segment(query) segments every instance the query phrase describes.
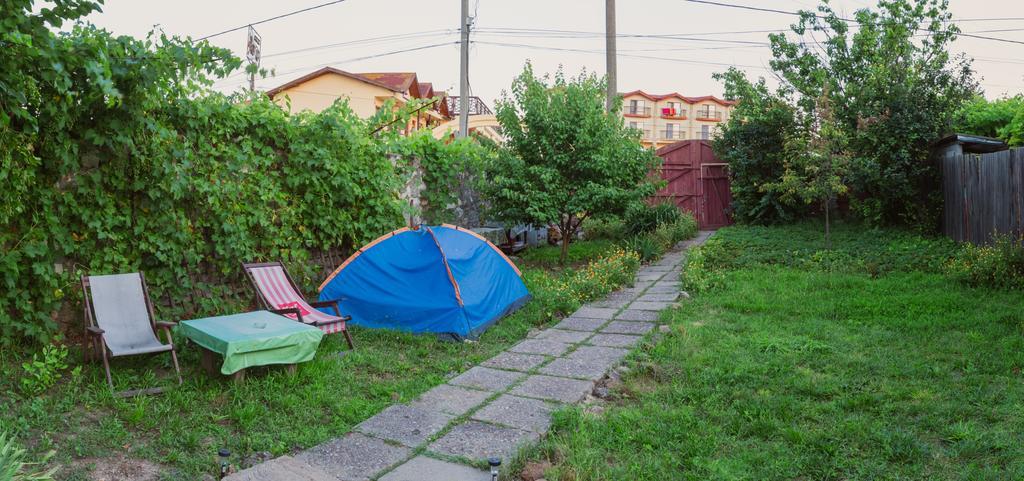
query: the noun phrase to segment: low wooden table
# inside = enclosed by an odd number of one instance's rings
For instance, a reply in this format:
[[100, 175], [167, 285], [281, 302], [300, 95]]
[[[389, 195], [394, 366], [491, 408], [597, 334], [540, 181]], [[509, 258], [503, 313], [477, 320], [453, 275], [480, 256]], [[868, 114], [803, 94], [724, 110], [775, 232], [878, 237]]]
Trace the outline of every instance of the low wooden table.
[[319, 329], [267, 311], [256, 311], [247, 313], [210, 317], [179, 322], [179, 328], [186, 337], [201, 348], [201, 366], [212, 374], [216, 372], [216, 354], [224, 357], [220, 369], [221, 374], [232, 376], [238, 382], [244, 380], [246, 369], [255, 366], [285, 364], [290, 374], [295, 372], [297, 363], [312, 360], [324, 333]]

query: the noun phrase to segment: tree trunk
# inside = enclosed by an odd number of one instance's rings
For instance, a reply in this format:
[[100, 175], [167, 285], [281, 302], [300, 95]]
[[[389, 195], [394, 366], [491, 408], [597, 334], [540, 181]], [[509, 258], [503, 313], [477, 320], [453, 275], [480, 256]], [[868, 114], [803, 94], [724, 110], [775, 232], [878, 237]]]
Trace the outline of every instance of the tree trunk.
[[572, 217], [570, 214], [566, 219], [564, 223], [560, 226], [562, 238], [562, 242], [560, 256], [560, 264], [564, 266], [566, 263], [571, 234], [572, 221]]
[[831, 250], [832, 246], [830, 232], [830, 213], [831, 195], [825, 199], [825, 232], [826, 250]]

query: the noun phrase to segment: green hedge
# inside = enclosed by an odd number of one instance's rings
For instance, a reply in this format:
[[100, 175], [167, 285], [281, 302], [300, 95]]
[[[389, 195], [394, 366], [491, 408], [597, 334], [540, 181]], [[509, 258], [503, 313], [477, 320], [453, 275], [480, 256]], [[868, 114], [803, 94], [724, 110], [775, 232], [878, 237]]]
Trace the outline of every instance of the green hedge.
[[[386, 119], [361, 120], [343, 103], [321, 113], [290, 115], [263, 96], [229, 97], [208, 91], [209, 77], [223, 76], [240, 63], [228, 51], [185, 40], [154, 35], [145, 40], [116, 36], [91, 26], [76, 26], [70, 32], [54, 33], [64, 20], [80, 17], [97, 7], [93, 2], [69, 1], [32, 16], [30, 2], [16, 2], [0, 24], [5, 46], [0, 52], [0, 181], [0, 339], [0, 346], [12, 346], [26, 339], [46, 342], [58, 332], [58, 320], [80, 322], [69, 296], [78, 296], [77, 274], [144, 270], [154, 297], [192, 300], [191, 315], [233, 308], [221, 303], [229, 282], [238, 279], [240, 260], [281, 259], [294, 263], [300, 277], [310, 272], [298, 268], [316, 251], [354, 246], [402, 224], [402, 205], [397, 195], [405, 181], [404, 168], [391, 160], [393, 133], [370, 134]], [[157, 313], [172, 318], [178, 311]]]

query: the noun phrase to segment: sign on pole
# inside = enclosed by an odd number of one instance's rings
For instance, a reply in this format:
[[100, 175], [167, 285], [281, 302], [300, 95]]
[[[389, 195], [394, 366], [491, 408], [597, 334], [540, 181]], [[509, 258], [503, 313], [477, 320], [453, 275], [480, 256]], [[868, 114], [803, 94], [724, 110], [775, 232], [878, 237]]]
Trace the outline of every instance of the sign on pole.
[[246, 58], [250, 66], [250, 91], [254, 91], [255, 75], [260, 63], [261, 53], [261, 37], [251, 24], [248, 28], [247, 44], [246, 51]]

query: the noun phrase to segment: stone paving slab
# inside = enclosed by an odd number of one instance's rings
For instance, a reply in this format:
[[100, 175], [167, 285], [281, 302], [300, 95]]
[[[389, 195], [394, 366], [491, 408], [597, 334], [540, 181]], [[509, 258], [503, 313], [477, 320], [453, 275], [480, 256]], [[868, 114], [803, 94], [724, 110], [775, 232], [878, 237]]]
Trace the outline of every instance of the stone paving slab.
[[633, 288], [623, 288], [609, 294], [604, 298], [607, 300], [632, 300], [634, 299], [643, 293], [643, 289]]
[[658, 272], [659, 273], [639, 274], [635, 277], [637, 281], [657, 281], [661, 279], [664, 275], [664, 273]]
[[654, 328], [654, 323], [630, 321], [614, 321], [600, 331], [601, 333], [620, 334], [625, 334], [640, 335], [645, 334]]
[[513, 456], [521, 445], [535, 441], [540, 438], [537, 433], [480, 422], [471, 420], [456, 426], [438, 440], [429, 445], [428, 449], [436, 453], [454, 456], [459, 456], [475, 460], [484, 460], [490, 457], [497, 457], [507, 460]]
[[678, 286], [663, 286], [659, 287], [655, 286], [647, 289], [646, 294], [660, 294], [677, 293], [681, 291], [681, 288]]
[[589, 319], [585, 318], [567, 317], [553, 327], [557, 329], [584, 331], [592, 332], [596, 331], [607, 322], [607, 320], [599, 319]]
[[658, 302], [647, 302], [638, 300], [630, 304], [629, 308], [632, 310], [636, 310], [659, 311], [667, 309], [672, 306], [672, 302], [666, 302], [662, 301]]
[[633, 284], [632, 289], [635, 289], [639, 291], [642, 291], [652, 286], [655, 283], [652, 281], [635, 281]]
[[417, 456], [382, 477], [377, 481], [492, 481], [489, 472], [479, 470], [463, 465], [439, 460], [423, 456]]
[[589, 332], [556, 329], [552, 328], [540, 332], [536, 337], [536, 339], [540, 339], [572, 344], [581, 342], [591, 335]]
[[599, 346], [630, 348], [636, 345], [642, 338], [642, 336], [627, 335], [621, 334], [607, 334], [599, 333], [591, 337], [587, 342], [592, 345]]
[[672, 270], [676, 267], [675, 263], [671, 263], [665, 264], [661, 262], [647, 266], [644, 270], [651, 272], [660, 272], [664, 273]]
[[618, 310], [624, 307], [636, 298], [635, 294], [627, 296], [623, 296], [619, 298], [611, 298], [609, 297], [603, 300], [590, 303], [589, 305], [594, 307], [609, 308]]
[[345, 481], [367, 481], [382, 471], [408, 458], [412, 451], [408, 448], [389, 444], [379, 439], [356, 433], [350, 433], [342, 437], [334, 439], [307, 450], [295, 456], [295, 458]]
[[637, 302], [675, 302], [679, 297], [679, 291], [671, 293], [656, 293], [646, 294], [636, 299]]
[[531, 354], [540, 354], [552, 356], [559, 356], [565, 353], [572, 345], [561, 342], [557, 342], [552, 340], [536, 339], [527, 339], [507, 349], [512, 352]]
[[483, 366], [491, 368], [511, 370], [526, 372], [533, 369], [546, 361], [548, 357], [542, 355], [507, 352], [503, 352], [480, 364]]
[[618, 361], [610, 359], [589, 360], [566, 358], [558, 358], [547, 365], [539, 369], [541, 373], [553, 376], [565, 377], [595, 381], [600, 379]]
[[412, 402], [411, 406], [422, 409], [441, 412], [459, 416], [482, 404], [493, 393], [447, 384], [442, 384], [431, 389]]
[[569, 317], [575, 317], [607, 320], [612, 318], [617, 311], [617, 309], [611, 308], [582, 307]]
[[667, 279], [656, 281], [651, 287], [659, 287], [657, 288], [666, 287], [671, 287], [680, 288], [680, 283], [678, 279], [665, 278]]
[[574, 403], [579, 401], [593, 389], [593, 382], [542, 375], [531, 375], [520, 384], [510, 391], [510, 394], [556, 401], [564, 403]]
[[465, 372], [447, 382], [450, 384], [495, 392], [503, 391], [511, 385], [521, 379], [524, 375], [520, 373], [502, 370], [493, 369], [479, 366], [474, 366]]
[[383, 411], [357, 425], [355, 429], [361, 432], [380, 438], [397, 442], [409, 447], [415, 447], [425, 442], [428, 438], [441, 431], [455, 416], [405, 405], [398, 404], [388, 407]]
[[610, 360], [616, 363], [623, 359], [629, 353], [628, 349], [600, 346], [582, 346], [566, 357], [572, 359], [591, 362]]
[[543, 434], [549, 429], [551, 422], [551, 412], [557, 407], [551, 403], [536, 399], [507, 395], [502, 395], [472, 415], [472, 419], [499, 424], [506, 426]]
[[647, 311], [630, 309], [626, 309], [618, 314], [615, 319], [625, 321], [657, 321], [660, 313], [656, 312]]
[[337, 478], [294, 458], [284, 455], [223, 478], [226, 481], [339, 481]]

